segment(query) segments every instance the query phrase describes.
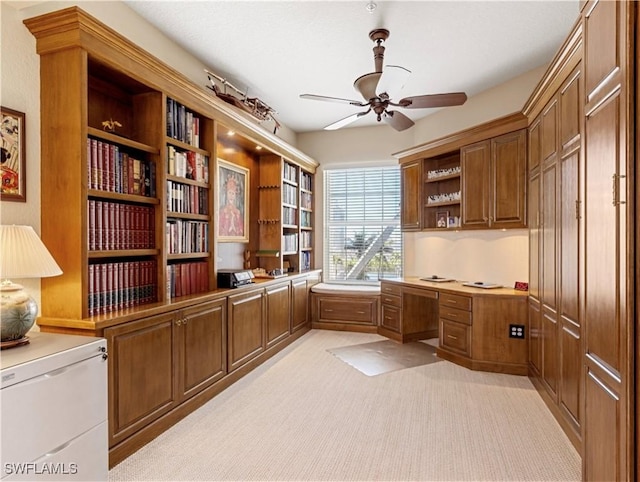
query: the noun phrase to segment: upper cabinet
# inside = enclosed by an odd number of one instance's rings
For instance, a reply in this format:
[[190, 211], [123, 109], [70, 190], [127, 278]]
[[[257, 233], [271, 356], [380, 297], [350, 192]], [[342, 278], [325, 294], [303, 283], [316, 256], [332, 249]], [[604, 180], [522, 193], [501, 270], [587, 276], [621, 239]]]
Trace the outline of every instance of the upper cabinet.
[[526, 163], [526, 130], [523, 129], [461, 148], [462, 182], [463, 201], [462, 210], [462, 227], [489, 228], [526, 228], [525, 211]]
[[[402, 228], [404, 231], [526, 228], [526, 186], [527, 156], [526, 117], [517, 113], [490, 122], [395, 154], [400, 160], [403, 186], [402, 195]], [[420, 182], [416, 182], [418, 175], [422, 178]]]
[[[259, 126], [251, 117], [228, 105], [75, 6], [24, 21], [36, 39], [42, 79], [47, 79], [41, 94], [41, 125], [42, 180], [41, 236], [64, 272], [61, 276], [42, 280], [42, 316], [74, 320], [101, 317], [123, 319], [138, 311], [215, 290], [217, 268], [259, 267], [263, 262], [255, 253], [264, 246], [278, 253], [277, 264], [264, 263], [266, 267], [304, 271], [312, 268], [313, 176], [318, 163]], [[276, 233], [262, 240], [260, 226], [265, 224]], [[233, 229], [227, 229], [227, 213], [234, 220]], [[263, 191], [274, 194], [263, 200]]]

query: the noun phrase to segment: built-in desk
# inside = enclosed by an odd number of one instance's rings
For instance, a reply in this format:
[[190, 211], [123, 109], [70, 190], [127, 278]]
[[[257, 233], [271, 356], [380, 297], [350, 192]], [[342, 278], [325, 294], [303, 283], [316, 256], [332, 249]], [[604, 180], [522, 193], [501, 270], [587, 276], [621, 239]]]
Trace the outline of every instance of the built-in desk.
[[463, 286], [460, 282], [439, 283], [421, 280], [417, 277], [408, 277], [396, 280], [386, 280], [381, 283], [381, 317], [379, 333], [401, 342], [439, 337], [438, 356], [471, 369], [523, 375], [528, 374], [528, 352], [527, 341], [528, 331], [527, 292], [506, 288], [486, 289]]

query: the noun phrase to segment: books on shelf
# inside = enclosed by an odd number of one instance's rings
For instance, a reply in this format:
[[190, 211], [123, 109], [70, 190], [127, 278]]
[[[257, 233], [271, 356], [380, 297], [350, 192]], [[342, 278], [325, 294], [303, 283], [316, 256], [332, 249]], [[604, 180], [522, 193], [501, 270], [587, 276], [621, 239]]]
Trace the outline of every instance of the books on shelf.
[[198, 214], [207, 215], [209, 211], [208, 204], [208, 189], [202, 187], [184, 184], [168, 180], [166, 183], [166, 209], [171, 212], [189, 214]]
[[87, 203], [88, 215], [88, 251], [120, 250], [149, 249], [155, 248], [154, 224], [154, 208], [150, 206], [141, 206], [133, 204], [122, 203], [89, 199]]
[[197, 152], [177, 149], [170, 144], [167, 148], [167, 174], [206, 183], [209, 181], [209, 157]]
[[128, 194], [142, 195], [148, 197], [156, 197], [156, 167], [155, 162], [149, 160], [137, 153], [124, 151], [120, 146], [94, 138], [87, 138], [88, 184], [89, 189]]
[[175, 219], [167, 220], [165, 233], [166, 237], [167, 254], [206, 253], [209, 248], [209, 222]]
[[300, 178], [300, 188], [307, 191], [312, 191], [312, 177], [309, 173], [302, 172]]
[[292, 253], [298, 251], [298, 233], [288, 233], [283, 235], [283, 251], [286, 253]]
[[200, 118], [193, 112], [188, 109], [183, 105], [171, 98], [167, 98], [167, 106], [166, 110], [167, 118], [167, 136], [196, 147], [200, 147]]
[[153, 302], [157, 300], [157, 264], [155, 260], [143, 260], [137, 261], [112, 262], [89, 264], [88, 289], [88, 316], [103, 314], [139, 305]]
[[298, 168], [294, 165], [284, 162], [283, 165], [283, 178], [288, 181], [297, 184], [297, 170]]
[[166, 295], [167, 299], [208, 291], [209, 287], [208, 264], [204, 261], [192, 262], [169, 264], [166, 268]]

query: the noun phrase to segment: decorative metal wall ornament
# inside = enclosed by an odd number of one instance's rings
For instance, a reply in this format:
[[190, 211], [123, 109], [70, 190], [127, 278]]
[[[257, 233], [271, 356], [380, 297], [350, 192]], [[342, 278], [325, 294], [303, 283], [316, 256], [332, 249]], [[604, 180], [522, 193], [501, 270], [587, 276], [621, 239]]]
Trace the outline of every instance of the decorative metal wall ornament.
[[[274, 122], [274, 128], [273, 133], [275, 134], [280, 125], [274, 116], [277, 112], [271, 107], [257, 97], [248, 97], [248, 91], [244, 92], [236, 87], [224, 78], [206, 69], [205, 68], [210, 84], [205, 87], [213, 91], [217, 97], [249, 114], [259, 121], [270, 121]], [[234, 94], [226, 92], [228, 87]], [[218, 86], [215, 81], [221, 84], [222, 88]]]

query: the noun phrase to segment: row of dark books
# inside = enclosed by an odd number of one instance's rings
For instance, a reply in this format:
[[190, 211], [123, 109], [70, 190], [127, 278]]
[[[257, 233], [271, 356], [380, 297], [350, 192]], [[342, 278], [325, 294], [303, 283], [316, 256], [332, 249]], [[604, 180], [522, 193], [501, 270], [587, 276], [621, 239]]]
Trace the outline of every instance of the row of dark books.
[[301, 192], [300, 195], [300, 205], [302, 208], [311, 210], [313, 208], [312, 203], [312, 196], [310, 193], [306, 192]]
[[311, 255], [312, 253], [308, 251], [305, 251], [300, 253], [300, 271], [307, 271], [311, 269]]
[[140, 195], [150, 197], [156, 197], [156, 167], [155, 163], [146, 159], [140, 159], [136, 156], [122, 150], [118, 145], [91, 138], [87, 138], [88, 168], [88, 185], [89, 189], [128, 194]]
[[312, 234], [314, 234], [310, 231], [304, 231], [300, 233], [300, 243], [301, 249], [307, 249], [312, 247]]
[[167, 188], [166, 209], [171, 212], [177, 213], [196, 214], [208, 214], [209, 210], [208, 205], [208, 189], [197, 186], [189, 185], [167, 180]]
[[283, 164], [283, 178], [287, 180], [292, 182], [297, 183], [297, 167], [293, 165], [286, 162], [284, 163]]
[[115, 262], [89, 264], [88, 316], [98, 315], [157, 301], [157, 265], [155, 260]]
[[167, 266], [167, 299], [209, 291], [209, 283], [208, 264], [205, 262], [189, 262], [187, 263], [171, 264]]
[[200, 221], [196, 221], [177, 219], [172, 219], [167, 221], [166, 226], [166, 239], [168, 254], [201, 253], [208, 252], [209, 248], [209, 223]]
[[209, 157], [198, 152], [181, 150], [169, 145], [167, 148], [167, 174], [206, 183], [209, 183]]
[[290, 253], [298, 251], [298, 234], [283, 234], [283, 251]]
[[308, 191], [312, 191], [312, 177], [309, 173], [302, 172], [300, 178], [300, 188]]
[[167, 136], [196, 147], [200, 147], [200, 121], [199, 117], [183, 105], [171, 98], [167, 98], [167, 107], [166, 111], [167, 117]]
[[297, 209], [291, 208], [286, 206], [282, 208], [282, 223], [285, 225], [297, 225]]
[[297, 195], [297, 190], [293, 185], [283, 184], [282, 191], [282, 199], [283, 203], [289, 204], [294, 206], [298, 206]]
[[311, 226], [311, 212], [305, 211], [301, 211], [300, 214], [300, 226], [310, 228]]
[[114, 250], [149, 249], [155, 248], [154, 225], [154, 207], [146, 206], [88, 199], [88, 247], [89, 251]]

